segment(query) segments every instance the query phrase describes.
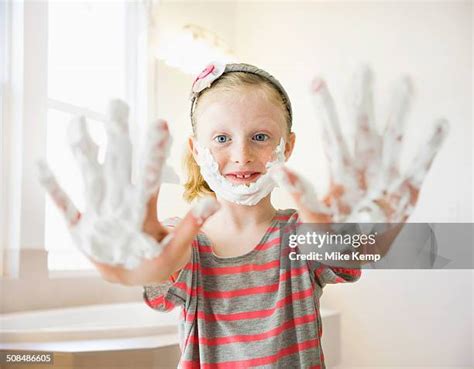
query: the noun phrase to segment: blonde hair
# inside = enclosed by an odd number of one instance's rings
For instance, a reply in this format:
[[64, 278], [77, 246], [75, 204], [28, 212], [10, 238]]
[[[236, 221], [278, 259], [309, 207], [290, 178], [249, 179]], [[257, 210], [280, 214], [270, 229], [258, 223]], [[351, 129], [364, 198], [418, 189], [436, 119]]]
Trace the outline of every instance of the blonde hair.
[[[224, 74], [212, 84], [212, 87], [206, 89], [201, 92], [196, 102], [195, 108], [191, 118], [193, 133], [196, 134], [196, 112], [199, 106], [199, 102], [202, 101], [203, 96], [210, 96], [215, 94], [220, 91], [234, 91], [237, 89], [247, 87], [260, 87], [269, 100], [276, 104], [281, 106], [287, 124], [288, 134], [291, 132], [291, 117], [285, 103], [283, 96], [275, 86], [265, 78], [258, 75], [244, 72], [233, 72]], [[187, 178], [184, 187], [184, 192], [183, 197], [188, 203], [198, 197], [209, 195], [214, 195], [214, 193], [202, 176], [198, 165], [189, 149], [188, 148], [184, 156], [183, 165]]]

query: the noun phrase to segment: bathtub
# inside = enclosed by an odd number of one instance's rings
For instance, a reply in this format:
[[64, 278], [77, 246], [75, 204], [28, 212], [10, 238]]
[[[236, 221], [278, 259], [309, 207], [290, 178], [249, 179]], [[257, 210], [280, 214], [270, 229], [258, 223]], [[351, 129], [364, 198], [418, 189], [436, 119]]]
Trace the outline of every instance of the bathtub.
[[83, 306], [79, 307], [43, 310], [5, 314], [0, 317], [1, 337], [1, 343], [30, 342], [45, 342], [67, 340], [90, 340], [160, 335], [177, 334], [179, 308], [167, 313], [159, 312], [152, 309], [142, 302]]
[[[155, 311], [142, 302], [96, 305], [5, 314], [0, 317], [0, 350], [28, 350], [42, 352], [54, 352], [55, 364], [63, 363], [58, 368], [64, 369], [88, 368], [114, 369], [118, 367], [152, 369], [150, 368], [175, 369], [180, 357], [178, 326], [179, 316], [181, 309], [177, 308], [167, 313]], [[338, 364], [340, 357], [340, 316], [338, 312], [322, 309], [321, 316], [323, 321], [324, 333], [322, 341], [328, 366]]]
[[129, 303], [95, 305], [67, 308], [43, 310], [6, 314], [0, 317], [0, 354], [4, 354], [21, 352], [52, 353], [54, 365], [46, 364], [35, 364], [36, 369], [112, 369], [123, 368], [146, 369], [176, 369], [180, 356], [178, 329], [178, 316], [181, 309], [175, 309], [167, 314], [153, 310], [143, 302]]

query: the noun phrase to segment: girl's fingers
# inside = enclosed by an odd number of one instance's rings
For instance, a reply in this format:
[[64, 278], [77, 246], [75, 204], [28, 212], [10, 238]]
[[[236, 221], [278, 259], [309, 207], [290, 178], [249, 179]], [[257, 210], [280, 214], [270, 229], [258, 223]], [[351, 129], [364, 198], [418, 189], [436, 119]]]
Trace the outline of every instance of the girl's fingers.
[[187, 246], [191, 244], [194, 238], [205, 221], [220, 208], [220, 204], [213, 197], [205, 197], [196, 203], [193, 207], [176, 227], [174, 231], [168, 235], [168, 240], [166, 240], [167, 245], [166, 249], [173, 249]]
[[407, 187], [409, 194], [409, 202], [410, 206], [415, 206], [418, 200], [420, 189], [420, 187], [417, 187], [413, 185], [408, 181], [407, 183]]
[[[163, 120], [157, 120], [151, 124], [148, 130], [146, 141], [143, 152], [141, 154], [141, 164], [137, 172], [136, 213], [135, 218], [138, 222], [142, 222], [146, 213], [152, 211], [157, 216], [157, 212], [156, 203], [161, 182], [163, 168], [166, 161], [171, 143], [171, 138], [167, 122]], [[151, 200], [152, 195], [156, 197], [156, 200]], [[155, 208], [149, 208], [150, 205]]]
[[86, 203], [86, 207], [85, 211], [91, 210], [98, 212], [103, 199], [104, 187], [102, 173], [102, 169], [97, 159], [98, 155], [98, 147], [91, 138], [87, 130], [85, 117], [81, 116], [73, 119], [68, 128], [68, 133], [70, 145], [79, 167], [83, 180]]
[[285, 166], [281, 165], [277, 165], [269, 170], [271, 176], [276, 181], [278, 185], [288, 191], [294, 200], [304, 222], [309, 223], [327, 223], [331, 222], [331, 217], [330, 210], [320, 201], [318, 199], [312, 185], [308, 181]]
[[360, 176], [359, 181], [359, 186], [364, 192], [371, 183], [379, 169], [381, 152], [381, 138], [376, 129], [374, 117], [373, 94], [373, 75], [372, 71], [368, 66], [364, 65], [359, 68], [354, 75], [352, 87], [349, 93], [348, 100], [349, 110], [351, 114], [351, 119], [355, 125], [354, 157], [358, 159], [354, 163]]
[[149, 199], [146, 209], [146, 213], [145, 218], [143, 222], [142, 231], [143, 231], [158, 240], [162, 240], [168, 233], [167, 229], [158, 221], [157, 214], [157, 209], [158, 191], [156, 194], [152, 195]]
[[104, 179], [106, 182], [106, 188], [104, 205], [106, 210], [111, 212], [122, 206], [123, 202], [124, 196], [131, 183], [131, 169], [132, 147], [129, 135], [129, 109], [127, 104], [120, 100], [113, 100], [109, 102], [108, 113], [108, 120], [105, 125], [105, 129], [107, 136], [107, 148], [104, 163]]
[[324, 150], [330, 163], [330, 170], [332, 178], [334, 178], [336, 182], [340, 183], [342, 179], [345, 167], [351, 164], [351, 159], [350, 154], [342, 134], [339, 121], [332, 97], [329, 92], [324, 80], [318, 77], [312, 81], [311, 89], [313, 98], [313, 103], [318, 119], [322, 125]]
[[427, 143], [421, 146], [416, 156], [406, 174], [406, 178], [412, 186], [419, 189], [420, 188], [427, 173], [428, 172], [435, 157], [439, 151], [447, 136], [449, 131], [449, 125], [447, 119], [438, 119], [435, 123], [432, 131]]
[[391, 185], [386, 192], [389, 196], [393, 194], [390, 198], [390, 204], [394, 210], [391, 219], [394, 222], [400, 222], [407, 219], [412, 212], [416, 204], [421, 187], [434, 159], [447, 136], [449, 128], [448, 122], [444, 119], [439, 119], [436, 123], [427, 143], [422, 146], [405, 175]]
[[392, 91], [391, 105], [389, 109], [389, 113], [388, 120], [383, 138], [382, 169], [381, 177], [383, 182], [378, 185], [386, 188], [391, 182], [399, 176], [399, 166], [400, 154], [404, 136], [406, 115], [409, 109], [410, 101], [413, 93], [412, 82], [407, 76], [397, 81]]
[[357, 181], [355, 168], [353, 166], [353, 160], [340, 128], [339, 120], [335, 109], [334, 102], [327, 88], [325, 81], [320, 78], [315, 78], [312, 83], [312, 89], [313, 103], [318, 119], [322, 125], [322, 141], [325, 153], [328, 160], [330, 176], [332, 183], [341, 184], [352, 191], [346, 191], [347, 196], [346, 200], [351, 206], [357, 199], [357, 191], [359, 186]]
[[418, 198], [419, 192], [419, 188], [415, 187], [408, 181], [406, 181], [405, 186], [405, 191], [398, 205], [397, 213], [395, 215], [396, 218], [391, 221], [393, 222], [397, 222], [401, 223], [405, 222], [408, 218], [413, 212]]
[[37, 163], [38, 173], [38, 178], [40, 182], [47, 192], [51, 197], [56, 206], [60, 209], [67, 222], [70, 227], [76, 225], [80, 218], [80, 214], [79, 212], [71, 200], [59, 185], [54, 175], [48, 166], [46, 162], [42, 161]]

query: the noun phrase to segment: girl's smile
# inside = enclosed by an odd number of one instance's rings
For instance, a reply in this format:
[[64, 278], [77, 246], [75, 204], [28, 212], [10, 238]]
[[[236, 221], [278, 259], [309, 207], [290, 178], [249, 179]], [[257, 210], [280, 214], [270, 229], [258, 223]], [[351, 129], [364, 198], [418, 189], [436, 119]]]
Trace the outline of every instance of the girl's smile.
[[249, 171], [245, 171], [239, 172], [238, 171], [234, 172], [228, 173], [224, 175], [227, 179], [234, 183], [243, 184], [250, 183], [255, 181], [259, 178], [261, 174], [260, 172]]

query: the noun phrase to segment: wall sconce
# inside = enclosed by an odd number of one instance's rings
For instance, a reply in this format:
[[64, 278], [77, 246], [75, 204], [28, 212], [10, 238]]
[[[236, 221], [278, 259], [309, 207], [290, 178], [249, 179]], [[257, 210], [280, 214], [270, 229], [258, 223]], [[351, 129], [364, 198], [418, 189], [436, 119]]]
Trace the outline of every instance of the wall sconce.
[[214, 33], [202, 27], [191, 24], [186, 24], [182, 29], [180, 33], [167, 39], [160, 40], [155, 55], [157, 59], [162, 61], [169, 66], [177, 68], [188, 74], [195, 75], [201, 71], [209, 62], [213, 61], [227, 63], [235, 61], [235, 57], [232, 51], [227, 45], [224, 40]]

